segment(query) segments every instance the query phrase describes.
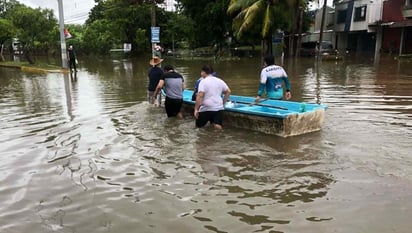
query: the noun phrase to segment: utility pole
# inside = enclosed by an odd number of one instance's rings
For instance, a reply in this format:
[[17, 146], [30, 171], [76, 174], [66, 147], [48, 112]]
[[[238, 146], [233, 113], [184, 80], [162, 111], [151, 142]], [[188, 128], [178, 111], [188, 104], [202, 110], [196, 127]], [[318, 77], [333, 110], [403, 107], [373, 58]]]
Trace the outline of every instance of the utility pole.
[[[152, 0], [151, 13], [151, 26], [152, 28], [156, 26], [156, 14], [155, 9], [156, 11], [156, 5], [155, 0]], [[155, 44], [152, 40], [152, 57], [156, 56], [155, 55]]]
[[323, 31], [326, 12], [327, 2], [327, 0], [324, 0], [322, 16], [321, 23], [320, 33], [319, 36], [319, 41], [318, 46], [319, 46], [317, 54], [317, 59], [319, 62], [321, 55], [321, 49], [323, 37]]
[[61, 49], [62, 67], [63, 68], [65, 69], [68, 68], [66, 50], [66, 45], [64, 31], [64, 23], [63, 4], [63, 0], [56, 0], [58, 1], [59, 13], [59, 27], [60, 33]]
[[298, 39], [296, 45], [296, 50], [295, 57], [299, 57], [300, 55], [301, 44], [302, 38], [302, 33], [303, 17], [303, 7], [301, 6], [299, 6], [299, 22], [298, 35]]

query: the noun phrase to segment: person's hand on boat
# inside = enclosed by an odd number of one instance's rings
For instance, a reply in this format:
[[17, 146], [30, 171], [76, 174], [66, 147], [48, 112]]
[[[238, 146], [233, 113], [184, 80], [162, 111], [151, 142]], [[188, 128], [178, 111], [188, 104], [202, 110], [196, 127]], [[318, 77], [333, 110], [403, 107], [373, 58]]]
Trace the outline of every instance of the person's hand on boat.
[[290, 91], [286, 91], [285, 96], [286, 100], [292, 99], [291, 98], [291, 92]]
[[260, 96], [256, 96], [255, 101], [255, 103], [259, 103], [260, 101]]

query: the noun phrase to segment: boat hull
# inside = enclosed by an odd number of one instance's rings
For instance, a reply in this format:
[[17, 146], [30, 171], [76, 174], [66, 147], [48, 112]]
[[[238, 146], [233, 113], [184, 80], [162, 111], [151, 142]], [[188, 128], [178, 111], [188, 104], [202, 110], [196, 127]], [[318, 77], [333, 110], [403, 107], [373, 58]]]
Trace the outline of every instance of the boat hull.
[[[254, 104], [254, 102], [247, 103], [255, 99], [251, 97], [235, 96], [231, 96], [230, 98], [233, 102], [240, 101], [226, 107], [223, 115], [224, 125], [239, 128], [285, 137], [300, 135], [321, 130], [325, 117], [325, 111], [326, 107], [322, 105], [312, 104], [305, 104], [306, 111], [300, 113], [298, 109], [302, 107], [302, 103], [289, 101], [269, 100], [264, 103], [266, 104]], [[194, 101], [187, 97], [193, 92], [185, 90], [183, 105], [181, 110], [188, 115], [193, 116], [194, 108]]]

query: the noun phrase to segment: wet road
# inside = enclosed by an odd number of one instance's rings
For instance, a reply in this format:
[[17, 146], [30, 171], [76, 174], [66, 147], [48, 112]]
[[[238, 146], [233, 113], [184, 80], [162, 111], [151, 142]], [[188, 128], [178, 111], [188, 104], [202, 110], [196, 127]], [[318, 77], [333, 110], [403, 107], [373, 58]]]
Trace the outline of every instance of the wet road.
[[[291, 79], [293, 100], [322, 103], [329, 106], [322, 131], [289, 138], [283, 138], [226, 127], [221, 133], [208, 129], [196, 130], [192, 119], [181, 120], [167, 119], [163, 109], [151, 107], [146, 103], [146, 95], [148, 59], [129, 60], [120, 58], [90, 59], [81, 62], [77, 79], [61, 74], [40, 75], [23, 73], [17, 70], [0, 68], [0, 232], [12, 233], [29, 232], [286, 232], [410, 232], [412, 211], [412, 67], [410, 62], [400, 61], [385, 56], [377, 65], [369, 59], [355, 57], [344, 61], [315, 63], [312, 59], [290, 60], [283, 63]], [[258, 86], [260, 59], [247, 59], [213, 64], [218, 74], [230, 85], [233, 94], [254, 96]], [[191, 88], [200, 74], [201, 61], [175, 61], [169, 58], [164, 63], [172, 63], [184, 76], [187, 87]]]

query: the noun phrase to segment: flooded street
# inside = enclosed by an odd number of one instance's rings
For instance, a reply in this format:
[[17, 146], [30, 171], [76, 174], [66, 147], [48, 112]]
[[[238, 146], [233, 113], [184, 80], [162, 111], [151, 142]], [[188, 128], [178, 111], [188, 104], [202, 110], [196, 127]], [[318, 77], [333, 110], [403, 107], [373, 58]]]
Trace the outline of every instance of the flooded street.
[[[342, 61], [324, 61], [318, 64], [313, 59], [287, 60], [283, 64], [292, 84], [292, 100], [326, 104], [328, 108], [323, 129], [318, 132], [287, 138], [227, 127], [221, 133], [210, 129], [194, 129], [194, 121], [191, 117], [184, 120], [167, 119], [164, 109], [149, 106], [146, 100], [148, 59], [92, 58], [81, 60], [77, 78], [58, 73], [30, 74], [0, 66], [0, 233], [85, 232], [114, 232], [118, 233], [139, 232], [197, 232], [268, 232], [279, 233], [360, 232], [365, 233], [410, 232], [412, 209], [412, 63], [383, 56], [378, 65], [369, 59], [353, 57]], [[257, 57], [236, 61], [223, 61], [212, 65], [219, 76], [227, 82], [233, 94], [255, 96], [257, 92], [261, 63]], [[201, 60], [185, 61], [166, 58], [163, 64], [172, 64], [185, 78], [186, 87], [191, 89], [200, 74]]]

